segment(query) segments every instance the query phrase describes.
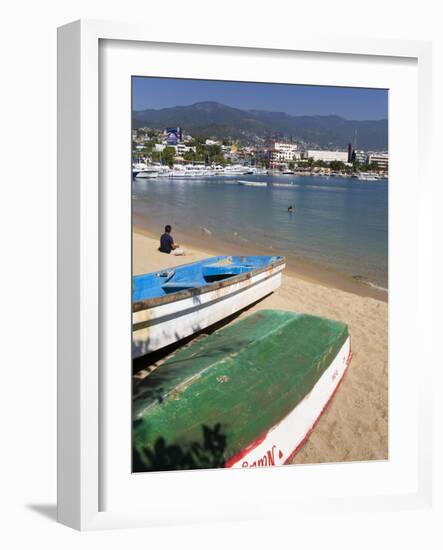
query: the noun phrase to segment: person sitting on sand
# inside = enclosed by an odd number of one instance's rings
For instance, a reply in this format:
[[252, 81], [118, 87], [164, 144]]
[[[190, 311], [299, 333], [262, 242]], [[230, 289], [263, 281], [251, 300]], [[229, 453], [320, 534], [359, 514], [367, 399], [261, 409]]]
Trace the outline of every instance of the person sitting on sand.
[[180, 249], [178, 244], [174, 243], [173, 236], [172, 238], [171, 232], [172, 228], [171, 225], [165, 225], [165, 232], [161, 235], [160, 240], [160, 246], [158, 250], [161, 252], [169, 254], [171, 253], [174, 255], [184, 255], [184, 250]]

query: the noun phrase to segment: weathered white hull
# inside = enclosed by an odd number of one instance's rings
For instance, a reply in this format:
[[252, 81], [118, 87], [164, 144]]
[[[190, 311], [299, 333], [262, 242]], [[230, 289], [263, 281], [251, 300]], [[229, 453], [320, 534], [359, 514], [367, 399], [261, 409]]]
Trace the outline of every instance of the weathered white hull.
[[281, 285], [281, 272], [284, 268], [285, 264], [281, 264], [235, 283], [221, 287], [211, 291], [163, 304], [147, 309], [133, 313], [133, 359], [169, 345], [208, 327], [217, 322], [237, 312], [274, 291]]
[[226, 467], [236, 468], [259, 467], [282, 465], [288, 463], [309, 435], [333, 396], [344, 375], [351, 358], [351, 347], [350, 338], [348, 338], [331, 364], [318, 381], [310, 393], [299, 403], [297, 407], [275, 426], [268, 431], [265, 435], [227, 462]]

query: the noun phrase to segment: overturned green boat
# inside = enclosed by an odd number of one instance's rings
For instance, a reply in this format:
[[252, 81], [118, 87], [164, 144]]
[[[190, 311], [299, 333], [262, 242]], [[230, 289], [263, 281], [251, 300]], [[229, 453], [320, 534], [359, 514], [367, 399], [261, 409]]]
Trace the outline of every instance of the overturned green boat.
[[133, 472], [200, 468], [273, 466], [287, 463], [306, 439], [337, 389], [351, 358], [350, 338], [346, 324], [314, 316], [282, 311], [264, 310], [253, 314], [179, 351], [145, 379], [139, 388], [133, 402]]

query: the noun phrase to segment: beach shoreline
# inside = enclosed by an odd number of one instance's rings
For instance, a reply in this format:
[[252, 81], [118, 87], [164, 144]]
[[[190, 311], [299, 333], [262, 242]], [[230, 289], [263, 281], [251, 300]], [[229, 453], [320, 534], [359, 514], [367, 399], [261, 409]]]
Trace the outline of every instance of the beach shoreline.
[[[272, 309], [301, 312], [342, 321], [348, 325], [352, 344], [353, 358], [339, 390], [320, 419], [314, 430], [304, 445], [295, 456], [292, 463], [318, 463], [375, 460], [388, 459], [388, 305], [386, 301], [357, 291], [345, 290], [342, 283], [335, 285], [320, 278], [292, 271], [290, 267], [284, 271], [280, 288], [239, 314], [236, 320], [262, 309]], [[186, 251], [185, 257], [165, 254], [158, 252], [159, 235], [134, 225], [133, 234], [133, 275], [147, 273], [204, 259], [215, 255], [226, 254], [226, 243], [224, 252], [217, 247], [224, 243], [218, 243], [214, 247], [215, 239], [205, 238], [205, 246], [195, 246], [193, 240], [179, 228], [174, 232], [178, 242]], [[244, 249], [229, 250], [233, 253], [245, 254]], [[251, 255], [258, 250], [247, 244]], [[143, 361], [137, 360], [139, 369], [143, 369]], [[365, 286], [361, 283], [355, 287]]]
[[[286, 268], [285, 273], [312, 283], [316, 283], [329, 288], [334, 288], [363, 297], [367, 297], [388, 303], [388, 291], [345, 273], [337, 271], [313, 261], [285, 254], [286, 262]], [[254, 243], [234, 243], [223, 240], [205, 232], [205, 228], [201, 228], [198, 232], [192, 232], [181, 227], [176, 229], [180, 236], [179, 243], [185, 250], [198, 251], [208, 257], [218, 255], [280, 255], [280, 251], [274, 250], [269, 250]], [[133, 232], [158, 241], [160, 237], [154, 231], [138, 225], [134, 225]]]

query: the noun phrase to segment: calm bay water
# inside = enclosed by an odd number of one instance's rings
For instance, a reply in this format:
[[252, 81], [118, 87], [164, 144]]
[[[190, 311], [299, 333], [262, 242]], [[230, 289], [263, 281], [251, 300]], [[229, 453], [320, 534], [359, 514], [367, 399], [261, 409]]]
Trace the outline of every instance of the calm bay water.
[[[242, 176], [238, 178], [216, 177], [193, 179], [160, 178], [148, 180], [134, 179], [133, 184], [133, 204], [134, 222], [159, 233], [167, 222], [173, 225], [175, 238], [180, 242], [180, 230], [198, 231], [208, 239], [215, 238], [228, 242], [251, 243], [272, 250], [272, 254], [280, 254], [316, 262], [330, 268], [356, 277], [360, 277], [377, 286], [388, 288], [388, 187], [387, 180], [365, 182], [352, 178], [305, 176]], [[250, 187], [237, 184], [238, 179], [274, 183], [293, 183], [292, 187]], [[287, 210], [289, 205], [293, 205], [294, 211], [291, 215]]]

